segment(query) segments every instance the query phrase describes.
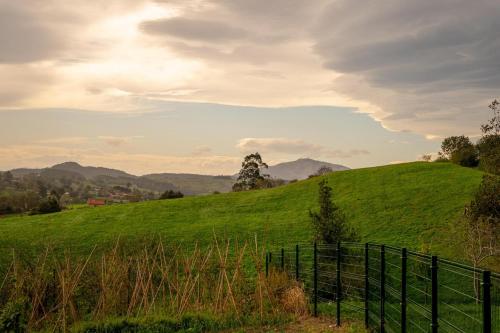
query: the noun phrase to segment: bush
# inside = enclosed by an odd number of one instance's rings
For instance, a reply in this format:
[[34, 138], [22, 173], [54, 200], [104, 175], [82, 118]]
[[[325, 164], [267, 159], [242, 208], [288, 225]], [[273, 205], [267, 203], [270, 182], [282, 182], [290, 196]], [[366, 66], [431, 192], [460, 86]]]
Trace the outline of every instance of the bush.
[[479, 153], [480, 164], [480, 168], [485, 171], [493, 174], [500, 175], [500, 135], [487, 135], [482, 137], [479, 141], [477, 145]]
[[452, 153], [451, 158], [451, 162], [465, 167], [476, 167], [479, 163], [477, 150], [475, 146], [471, 145], [471, 146], [464, 147]]
[[2, 310], [0, 314], [0, 332], [22, 332], [25, 330], [27, 321], [25, 316], [27, 307], [25, 299], [16, 299], [18, 300], [9, 301]]
[[180, 198], [184, 197], [183, 193], [182, 193], [179, 191], [167, 190], [161, 195], [159, 199], [161, 200], [168, 199], [173, 199]]
[[51, 213], [58, 212], [62, 211], [58, 201], [55, 197], [49, 197], [49, 198], [42, 201], [39, 206], [37, 210], [38, 214], [46, 214]]

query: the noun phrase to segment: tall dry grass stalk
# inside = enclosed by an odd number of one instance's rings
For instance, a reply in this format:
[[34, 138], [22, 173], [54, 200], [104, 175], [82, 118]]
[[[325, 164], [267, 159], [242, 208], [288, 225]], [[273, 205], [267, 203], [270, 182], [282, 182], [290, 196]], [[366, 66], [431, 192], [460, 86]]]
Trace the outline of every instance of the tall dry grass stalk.
[[22, 261], [14, 251], [11, 261], [0, 280], [0, 310], [12, 302], [21, 304], [23, 313], [19, 314], [27, 330], [48, 329], [66, 332], [75, 323], [83, 319], [102, 320], [108, 317], [125, 316], [132, 317], [159, 314], [178, 318], [189, 312], [207, 312], [215, 315], [230, 316], [238, 321], [249, 315], [257, 315], [261, 320], [284, 311], [291, 313], [304, 312], [289, 304], [297, 299], [303, 302], [297, 287], [285, 273], [272, 270], [270, 275], [266, 278], [263, 261], [265, 250], [258, 243], [256, 238], [249, 243], [219, 239], [214, 233], [213, 243], [203, 246], [195, 243], [190, 249], [174, 244], [167, 244], [160, 239], [150, 243], [145, 243], [140, 250], [130, 254], [125, 243], [118, 240], [111, 250], [99, 255], [93, 250], [85, 256], [76, 256], [66, 251], [61, 259], [49, 246], [33, 261]]

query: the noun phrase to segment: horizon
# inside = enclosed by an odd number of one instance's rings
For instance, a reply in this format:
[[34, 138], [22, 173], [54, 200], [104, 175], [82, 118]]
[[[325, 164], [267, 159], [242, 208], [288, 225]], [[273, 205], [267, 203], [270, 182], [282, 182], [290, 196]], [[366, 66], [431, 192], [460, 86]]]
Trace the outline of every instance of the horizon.
[[499, 1], [490, 0], [425, 3], [417, 0], [365, 3], [361, 12], [359, 2], [332, 0], [219, 1], [209, 0], [163, 1], [155, 0], [90, 2], [51, 0], [42, 2], [0, 0], [0, 171], [20, 167], [37, 168], [72, 160], [88, 165], [103, 165], [137, 174], [155, 173], [160, 171], [205, 174], [225, 174], [237, 169], [245, 153], [259, 151], [267, 162], [275, 164], [305, 156], [355, 168], [418, 160], [424, 154], [436, 155], [444, 138], [453, 134], [479, 138], [481, 125], [489, 118], [488, 104], [500, 94]]

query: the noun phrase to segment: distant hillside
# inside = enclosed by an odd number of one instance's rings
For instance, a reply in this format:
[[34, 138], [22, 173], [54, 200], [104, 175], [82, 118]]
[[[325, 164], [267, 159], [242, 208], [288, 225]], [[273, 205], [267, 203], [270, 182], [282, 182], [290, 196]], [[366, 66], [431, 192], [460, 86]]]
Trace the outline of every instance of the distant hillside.
[[431, 247], [433, 253], [455, 258], [462, 254], [455, 232], [460, 232], [454, 225], [461, 215], [465, 204], [469, 203], [483, 176], [482, 172], [448, 163], [433, 163], [417, 162], [411, 163], [338, 172], [271, 189], [202, 196], [171, 200], [158, 200], [96, 208], [83, 208], [45, 215], [9, 217], [0, 218], [0, 258], [13, 255], [7, 248], [14, 247], [27, 251], [37, 247], [44, 248], [48, 244], [58, 247], [71, 246], [76, 253], [88, 253], [96, 244], [113, 243], [118, 237], [129, 242], [153, 235], [161, 235], [163, 239], [188, 242], [209, 242], [215, 233], [233, 238], [258, 237], [259, 242], [272, 242], [286, 246], [311, 239], [312, 232], [308, 213], [309, 209], [318, 209], [317, 198], [318, 182], [325, 178], [333, 189], [333, 199], [345, 213], [348, 220], [358, 232], [362, 242], [375, 242], [407, 247], [414, 250], [420, 250], [423, 244]]
[[266, 171], [270, 176], [274, 178], [278, 178], [286, 180], [291, 180], [296, 179], [300, 180], [308, 178], [309, 175], [313, 174], [322, 167], [328, 167], [332, 169], [332, 171], [338, 171], [349, 170], [349, 168], [345, 166], [336, 164], [332, 164], [327, 162], [319, 161], [307, 158], [302, 158], [295, 161], [281, 163], [270, 167]]
[[[179, 173], [161, 173], [136, 176], [120, 170], [102, 167], [83, 166], [75, 162], [65, 162], [48, 168], [36, 169], [29, 169], [23, 168], [10, 170], [15, 177], [22, 177], [33, 173], [45, 179], [53, 180], [62, 179], [84, 180], [92, 185], [101, 186], [121, 186], [134, 185], [141, 189], [156, 192], [162, 192], [166, 190], [173, 190], [180, 191], [187, 195], [209, 194], [215, 192], [230, 192], [235, 180], [234, 176], [219, 176]], [[265, 172], [276, 178], [287, 180], [299, 179], [305, 179], [323, 166], [330, 167], [333, 171], [348, 170], [345, 166], [304, 158], [294, 161], [282, 163], [270, 167]]]
[[125, 177], [136, 178], [136, 176], [132, 175], [120, 170], [113, 169], [101, 167], [86, 166], [82, 166], [75, 162], [66, 162], [64, 163], [58, 164], [51, 167], [51, 169], [61, 170], [74, 172], [78, 173], [82, 175], [88, 179], [100, 176], [121, 177]]

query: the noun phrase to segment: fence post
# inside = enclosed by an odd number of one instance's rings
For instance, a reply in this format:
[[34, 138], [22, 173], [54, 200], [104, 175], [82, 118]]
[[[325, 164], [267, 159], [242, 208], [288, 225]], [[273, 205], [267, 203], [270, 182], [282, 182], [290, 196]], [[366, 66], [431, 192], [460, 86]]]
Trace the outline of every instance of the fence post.
[[437, 262], [438, 261], [437, 256], [432, 256], [431, 259], [431, 333], [438, 333], [438, 275], [437, 271], [438, 267]]
[[341, 243], [337, 241], [336, 259], [337, 263], [336, 264], [336, 293], [337, 291], [336, 300], [336, 320], [337, 326], [341, 326], [341, 299], [342, 295], [341, 274]]
[[385, 245], [382, 244], [380, 247], [380, 332], [383, 333], [385, 332]]
[[295, 275], [297, 282], [299, 279], [299, 246], [300, 245], [296, 244], [295, 253], [296, 254], [295, 259], [295, 266], [296, 270]]
[[491, 302], [491, 275], [490, 271], [483, 271], [482, 283], [483, 293], [483, 333], [492, 333]]
[[317, 274], [318, 276], [317, 267], [317, 244], [318, 243], [314, 242], [314, 256], [313, 254], [314, 262], [314, 270], [313, 268], [314, 274], [313, 278], [314, 298], [314, 316], [317, 317], [317, 300], [318, 296], [317, 283]]
[[401, 310], [400, 308], [401, 314], [401, 333], [406, 333], [407, 329], [406, 324], [407, 319], [406, 315], [407, 311], [407, 249], [402, 247], [401, 252]]
[[284, 270], [284, 248], [281, 248], [281, 269]]
[[269, 252], [266, 252], [265, 263], [265, 269], [266, 277], [268, 277], [269, 271]]
[[365, 307], [364, 312], [365, 310], [365, 327], [368, 328], [369, 324], [369, 312], [368, 308], [369, 298], [369, 248], [368, 243], [365, 243], [365, 260], [364, 264], [365, 268]]

